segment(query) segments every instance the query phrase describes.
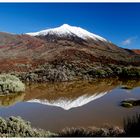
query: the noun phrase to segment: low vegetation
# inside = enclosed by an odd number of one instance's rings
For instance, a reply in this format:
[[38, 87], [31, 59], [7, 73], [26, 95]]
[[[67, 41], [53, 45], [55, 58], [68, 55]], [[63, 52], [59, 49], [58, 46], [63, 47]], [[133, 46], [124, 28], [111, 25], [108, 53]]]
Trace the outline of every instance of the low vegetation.
[[0, 94], [4, 95], [3, 94], [15, 93], [24, 92], [25, 90], [25, 85], [19, 80], [20, 79], [16, 77], [16, 76], [8, 74], [1, 74], [0, 77]]
[[133, 88], [128, 86], [122, 86], [121, 89], [130, 90], [134, 89]]
[[32, 71], [23, 73], [20, 72], [19, 75], [17, 74], [21, 79], [22, 80], [28, 82], [45, 82], [50, 81], [54, 82], [80, 80], [89, 80], [97, 78], [106, 78], [110, 77], [131, 78], [131, 77], [135, 78], [139, 78], [140, 76], [140, 67], [124, 66], [119, 65], [121, 66], [111, 64], [105, 65], [90, 64], [86, 63], [78, 62], [71, 62], [71, 63], [61, 61], [63, 62], [48, 63], [41, 65], [37, 68]]
[[140, 106], [140, 100], [130, 99], [122, 101], [120, 105], [123, 107], [130, 108], [136, 106]]
[[36, 129], [31, 127], [30, 122], [28, 122], [19, 117], [12, 117], [14, 116], [10, 117], [6, 119], [0, 118], [0, 137], [46, 137], [55, 136], [55, 134], [53, 133], [49, 133], [51, 132], [40, 129]]
[[128, 118], [124, 120], [124, 129], [125, 133], [124, 136], [127, 137], [140, 137], [140, 114], [138, 114], [132, 117], [133, 118]]
[[30, 122], [26, 121], [19, 117], [14, 117], [12, 116], [6, 119], [0, 118], [0, 137], [139, 137], [140, 135], [140, 113], [138, 116], [138, 114], [130, 118], [128, 118], [124, 119], [124, 127], [125, 128], [121, 129], [118, 127], [112, 127], [108, 126], [104, 128], [98, 128], [94, 127], [90, 128], [66, 128], [57, 133], [54, 133], [40, 129], [32, 128]]
[[123, 130], [117, 127], [108, 127], [104, 128], [87, 128], [89, 129], [83, 128], [67, 128], [59, 132], [58, 135], [60, 137], [118, 137], [122, 136], [124, 132], [123, 131]]
[[138, 114], [132, 117], [133, 118], [128, 118], [124, 119], [124, 124], [123, 129], [121, 129], [117, 127], [113, 127], [99, 128], [90, 129], [80, 128], [67, 128], [63, 130], [60, 132], [59, 132], [58, 136], [61, 137], [140, 137], [140, 114]]

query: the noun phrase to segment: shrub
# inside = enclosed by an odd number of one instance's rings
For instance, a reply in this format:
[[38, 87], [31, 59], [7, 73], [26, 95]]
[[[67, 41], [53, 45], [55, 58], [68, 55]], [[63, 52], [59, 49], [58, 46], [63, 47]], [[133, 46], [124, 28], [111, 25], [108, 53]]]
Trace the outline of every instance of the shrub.
[[25, 90], [25, 85], [19, 80], [20, 79], [16, 77], [16, 76], [8, 74], [1, 74], [0, 77], [0, 93], [4, 94], [5, 93], [13, 93], [24, 92]]
[[118, 75], [120, 75], [122, 72], [122, 68], [118, 66], [119, 67], [115, 67], [114, 70], [114, 72]]
[[130, 108], [134, 106], [130, 103], [124, 102], [123, 102], [121, 104], [122, 107]]
[[90, 130], [89, 130], [82, 128], [66, 128], [64, 129], [58, 133], [58, 136], [61, 137], [92, 137], [93, 136], [93, 132]]
[[58, 134], [59, 137], [113, 137], [122, 136], [123, 132], [123, 130], [118, 128], [119, 127], [109, 127], [105, 128], [89, 128], [91, 129], [87, 128], [89, 129], [85, 128], [66, 128], [60, 132]]
[[130, 99], [122, 101], [120, 105], [124, 107], [129, 107], [127, 108], [135, 106], [140, 106], [140, 100]]
[[40, 129], [36, 129], [31, 127], [30, 122], [26, 121], [19, 117], [14, 117], [12, 116], [6, 119], [0, 118], [0, 137], [46, 137], [55, 136], [55, 134], [53, 133], [49, 133], [51, 132]]

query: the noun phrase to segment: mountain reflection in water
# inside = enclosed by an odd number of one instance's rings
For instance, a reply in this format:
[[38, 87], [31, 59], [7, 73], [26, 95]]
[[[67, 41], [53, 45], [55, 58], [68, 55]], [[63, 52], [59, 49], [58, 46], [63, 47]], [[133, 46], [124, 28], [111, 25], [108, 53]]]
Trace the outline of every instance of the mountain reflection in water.
[[26, 91], [25, 93], [19, 94], [8, 95], [4, 96], [0, 96], [0, 106], [10, 106], [15, 104], [15, 103], [25, 101], [33, 103], [39, 103], [44, 105], [55, 106], [60, 107], [66, 110], [73, 108], [82, 106], [90, 102], [103, 96], [108, 93], [113, 89], [119, 86], [126, 87], [126, 89], [131, 89], [135, 87], [140, 86], [140, 81], [134, 80], [128, 80], [108, 79], [99, 79], [101, 80], [89, 81], [79, 81], [69, 82], [55, 83], [37, 84], [33, 84], [29, 86], [27, 86]]
[[126, 117], [131, 117], [137, 113], [140, 113], [139, 107], [136, 107], [127, 109], [120, 106], [120, 102], [128, 98], [133, 98], [140, 99], [140, 81], [134, 80], [121, 80], [111, 78], [113, 79], [103, 79], [92, 81], [78, 81], [58, 83], [33, 84], [29, 86], [26, 86], [26, 92], [21, 94], [15, 94], [4, 96], [0, 96], [0, 107], [1, 117], [20, 116], [25, 119], [31, 122], [34, 127], [42, 128], [48, 130], [56, 132], [66, 127], [90, 127], [95, 126], [100, 127], [105, 124], [109, 124], [121, 127], [123, 126], [123, 119]]
[[[103, 96], [108, 93], [111, 89], [113, 89], [112, 83], [109, 83], [109, 86], [107, 86], [108, 82], [106, 80], [104, 81], [92, 82], [84, 81], [80, 81], [65, 83], [57, 83], [41, 85], [40, 87], [33, 87], [32, 85], [30, 89], [27, 94], [26, 92], [25, 100], [29, 102], [35, 103], [39, 103], [45, 105], [60, 107], [64, 109], [65, 110], [70, 110], [68, 109], [79, 107], [84, 105], [90, 102]], [[98, 88], [98, 83], [101, 86], [99, 87]], [[109, 88], [106, 88], [107, 87]]]

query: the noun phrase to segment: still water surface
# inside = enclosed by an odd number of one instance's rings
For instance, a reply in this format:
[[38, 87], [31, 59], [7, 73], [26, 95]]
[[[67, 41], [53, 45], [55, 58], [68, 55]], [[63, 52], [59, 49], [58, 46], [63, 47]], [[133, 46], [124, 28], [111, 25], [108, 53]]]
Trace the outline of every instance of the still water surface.
[[124, 108], [119, 106], [120, 102], [125, 99], [132, 98], [140, 99], [140, 81], [136, 80], [130, 80], [106, 79], [101, 79], [103, 80], [98, 80], [90, 82], [89, 81], [85, 81], [58, 83], [34, 84], [26, 87], [26, 92], [22, 94], [13, 95], [9, 96], [0, 96], [0, 116], [4, 117], [13, 116], [20, 116], [26, 120], [29, 120], [32, 124], [32, 126], [56, 132], [66, 127], [87, 127], [98, 126], [98, 127], [106, 125], [106, 124], [115, 125], [122, 127], [123, 123], [123, 119], [129, 116], [130, 117], [135, 114], [140, 112], [140, 108], [138, 107], [129, 108]]

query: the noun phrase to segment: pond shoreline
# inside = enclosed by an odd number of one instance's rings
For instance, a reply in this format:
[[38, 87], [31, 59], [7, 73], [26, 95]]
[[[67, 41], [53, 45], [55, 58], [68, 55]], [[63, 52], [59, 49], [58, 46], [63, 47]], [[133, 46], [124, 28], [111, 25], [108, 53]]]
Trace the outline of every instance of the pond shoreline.
[[[43, 129], [58, 133], [62, 129], [67, 127], [70, 128], [75, 127], [74, 132], [78, 127], [78, 132], [80, 127], [86, 128], [94, 126], [102, 129], [105, 124], [109, 124], [112, 126], [119, 126], [119, 128], [123, 128], [122, 123], [123, 118], [129, 116], [129, 117], [137, 112], [140, 113], [138, 107], [126, 109], [120, 106], [120, 101], [129, 98], [139, 98], [139, 94], [137, 93], [140, 89], [140, 80], [129, 79], [107, 78], [100, 78], [93, 80], [88, 80], [65, 82], [48, 82], [37, 84], [39, 83], [33, 83], [29, 85], [27, 83], [25, 92], [20, 94], [16, 94], [8, 95], [0, 97], [0, 110], [2, 118], [8, 117], [12, 115], [16, 116], [20, 116], [25, 119], [30, 121], [34, 127]], [[40, 119], [40, 114], [45, 114], [43, 115]]]
[[[0, 132], [0, 136], [3, 137], [139, 137], [140, 135], [138, 131], [139, 130], [140, 120], [140, 113], [139, 115], [135, 115], [131, 118], [127, 118], [124, 122], [123, 127], [123, 129], [118, 128], [120, 127], [114, 126], [108, 126], [101, 128], [94, 127], [90, 128], [79, 127], [65, 128], [56, 133], [48, 131], [45, 130], [32, 127], [30, 122], [22, 119], [21, 117], [16, 117], [10, 116], [10, 117], [5, 119], [1, 118], [0, 119], [1, 124], [0, 125], [1, 129]], [[8, 131], [7, 129], [8, 126]]]

